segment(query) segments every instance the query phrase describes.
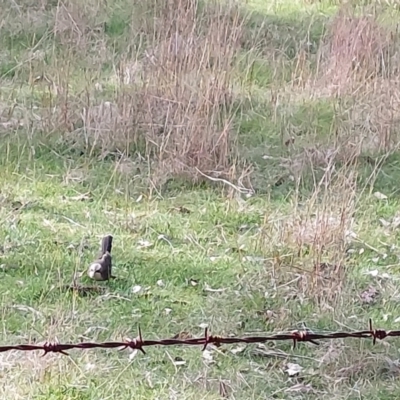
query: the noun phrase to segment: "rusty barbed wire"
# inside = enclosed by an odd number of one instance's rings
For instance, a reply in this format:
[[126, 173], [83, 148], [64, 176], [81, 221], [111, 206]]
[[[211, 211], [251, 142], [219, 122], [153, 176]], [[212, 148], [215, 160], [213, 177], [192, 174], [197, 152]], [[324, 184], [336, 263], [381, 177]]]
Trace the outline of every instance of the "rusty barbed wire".
[[65, 355], [69, 355], [67, 351], [73, 349], [90, 349], [97, 348], [110, 349], [121, 348], [121, 350], [128, 348], [140, 351], [145, 355], [144, 347], [155, 346], [172, 346], [183, 345], [202, 346], [203, 351], [211, 344], [218, 347], [224, 344], [234, 344], [243, 343], [247, 344], [258, 343], [262, 343], [270, 341], [292, 341], [294, 349], [298, 342], [309, 342], [315, 345], [320, 345], [316, 340], [354, 338], [365, 339], [373, 338], [373, 345], [378, 339], [382, 340], [388, 337], [400, 337], [400, 331], [377, 329], [373, 329], [372, 322], [370, 318], [368, 330], [352, 332], [337, 332], [325, 334], [319, 333], [315, 333], [305, 330], [303, 331], [295, 330], [288, 333], [275, 334], [267, 336], [226, 337], [210, 335], [207, 327], [203, 337], [179, 339], [175, 338], [156, 340], [147, 340], [143, 339], [140, 327], [138, 337], [132, 340], [128, 340], [119, 342], [104, 342], [100, 343], [92, 342], [83, 342], [74, 344], [46, 343], [42, 345], [25, 344], [19, 345], [0, 346], [0, 353], [13, 350], [22, 351], [33, 351], [40, 350], [44, 352], [43, 356], [49, 353], [60, 353]]

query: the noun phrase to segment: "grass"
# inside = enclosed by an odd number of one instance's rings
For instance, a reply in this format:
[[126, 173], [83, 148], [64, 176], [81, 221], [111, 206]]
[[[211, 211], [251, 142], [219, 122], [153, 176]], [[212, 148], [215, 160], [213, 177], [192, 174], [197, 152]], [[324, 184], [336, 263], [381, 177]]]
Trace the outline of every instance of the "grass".
[[[144, 2], [46, 2], [0, 7], [0, 85], [0, 242], [1, 344], [118, 340], [136, 337], [139, 324], [146, 339], [169, 338], [186, 331], [195, 336], [202, 335], [207, 324], [213, 334], [241, 336], [308, 328], [318, 332], [367, 329], [368, 319], [372, 317], [375, 327], [398, 330], [400, 310], [398, 288], [398, 121], [398, 7], [361, 2], [343, 6], [334, 1], [244, 1], [233, 4], [189, 0], [163, 4]], [[400, 397], [397, 339], [388, 339], [373, 346], [370, 340], [321, 341], [319, 347], [305, 342], [293, 350], [291, 342], [211, 348], [205, 357], [197, 347], [148, 347], [146, 355], [110, 350], [71, 351], [69, 357], [35, 352], [1, 352], [0, 398], [31, 399], [200, 399], [360, 399], [392, 399]], [[83, 296], [63, 289], [82, 271], [80, 283], [92, 285], [84, 272], [97, 253], [101, 237], [108, 232], [114, 235], [114, 281], [99, 284], [105, 292]], [[303, 367], [294, 377], [287, 372], [289, 362]]]
[[[131, 177], [118, 171], [118, 162], [99, 162], [83, 156], [71, 161], [39, 145], [34, 157], [29, 149], [7, 142], [0, 151], [7, 156], [1, 162], [2, 212], [2, 343], [55, 340], [66, 342], [85, 340], [119, 340], [124, 337], [135, 337], [139, 323], [146, 338], [167, 338], [184, 331], [197, 335], [202, 333], [202, 324], [208, 324], [214, 333], [239, 335], [300, 328], [302, 323], [318, 331], [342, 330], [344, 326], [362, 330], [371, 316], [377, 325], [395, 328], [400, 309], [396, 297], [397, 290], [392, 280], [380, 281], [362, 273], [396, 263], [396, 232], [385, 237], [386, 247], [378, 243], [383, 232], [378, 218], [390, 221], [397, 211], [397, 200], [380, 201], [372, 197], [358, 213], [359, 231], [368, 243], [388, 251], [387, 258], [374, 261], [376, 253], [361, 243], [346, 261], [349, 272], [336, 301], [312, 296], [307, 250], [301, 258], [294, 253], [294, 247], [283, 248], [279, 238], [292, 233], [294, 216], [289, 201], [271, 201], [262, 196], [243, 201], [229, 200], [208, 188], [170, 192], [161, 197], [139, 199], [140, 187], [130, 193]], [[7, 397], [17, 388], [16, 398], [114, 398], [151, 397], [218, 398], [220, 380], [236, 398], [261, 398], [265, 392], [283, 395], [302, 389], [307, 392], [307, 398], [329, 397], [334, 389], [338, 398], [345, 398], [351, 386], [362, 379], [361, 393], [377, 398], [387, 392], [387, 398], [397, 393], [392, 345], [378, 344], [376, 348], [366, 341], [347, 340], [321, 343], [317, 348], [305, 344], [292, 351], [289, 343], [273, 344], [263, 351], [271, 351], [275, 356], [260, 356], [258, 346], [225, 346], [222, 352], [212, 352], [214, 364], [209, 365], [203, 361], [199, 348], [150, 348], [146, 356], [138, 355], [130, 362], [128, 352], [102, 351], [71, 351], [71, 358], [51, 354], [42, 359], [38, 353], [2, 353], [4, 383], [2, 396]], [[111, 296], [80, 297], [61, 290], [62, 285], [70, 283], [75, 271], [84, 271], [98, 249], [101, 234], [110, 231], [114, 234], [115, 273], [119, 279], [106, 285]], [[370, 284], [380, 289], [382, 298], [374, 305], [364, 304], [358, 297]], [[289, 378], [285, 372], [287, 361], [295, 362], [305, 368], [301, 378]], [[363, 224], [371, 224], [367, 233], [362, 233]], [[395, 277], [396, 266], [386, 271]], [[181, 366], [174, 365], [179, 358], [186, 363]], [[224, 292], [208, 292], [207, 286]], [[180, 206], [191, 212], [182, 214]], [[284, 358], [275, 355], [283, 350]]]

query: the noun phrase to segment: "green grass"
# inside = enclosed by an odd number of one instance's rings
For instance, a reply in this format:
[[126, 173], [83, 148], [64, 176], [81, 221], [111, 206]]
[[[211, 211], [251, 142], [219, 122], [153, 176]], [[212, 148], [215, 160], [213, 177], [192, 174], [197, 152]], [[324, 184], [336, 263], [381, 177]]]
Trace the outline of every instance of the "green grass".
[[[376, 254], [367, 248], [363, 254], [348, 258], [349, 275], [335, 309], [328, 306], [329, 302], [316, 302], [306, 289], [290, 282], [298, 276], [298, 266], [307, 269], [303, 258], [282, 256], [294, 248], [283, 249], [274, 235], [281, 233], [273, 221], [290, 218], [290, 202], [271, 203], [263, 196], [251, 198], [242, 203], [222, 197], [215, 190], [200, 188], [138, 201], [140, 187], [130, 191], [130, 177], [118, 172], [118, 162], [101, 162], [81, 156], [72, 161], [37, 144], [34, 157], [27, 148], [3, 142], [0, 181], [2, 190], [1, 227], [2, 246], [0, 291], [2, 295], [2, 324], [1, 343], [16, 344], [32, 340], [70, 342], [85, 340], [119, 340], [124, 337], [136, 337], [139, 323], [145, 338], [168, 338], [186, 330], [196, 336], [202, 334], [201, 324], [208, 324], [214, 334], [239, 335], [300, 328], [302, 322], [315, 331], [341, 330], [343, 326], [358, 329], [366, 327], [368, 317], [372, 317], [377, 326], [396, 328], [395, 320], [400, 312], [392, 281], [380, 282], [362, 274]], [[298, 384], [309, 385], [320, 394], [307, 393], [300, 398], [328, 398], [335, 389], [339, 398], [345, 398], [352, 385], [367, 374], [369, 381], [360, 386], [360, 392], [369, 398], [375, 389], [389, 398], [399, 391], [390, 370], [384, 377], [380, 371], [387, 368], [393, 342], [388, 346], [378, 343], [373, 351], [369, 341], [348, 340], [322, 343], [318, 348], [304, 343], [293, 350], [290, 343], [272, 343], [268, 351], [285, 353], [285, 358], [256, 356], [256, 345], [249, 345], [238, 354], [230, 353], [238, 346], [223, 346], [221, 352], [211, 351], [215, 363], [208, 365], [203, 362], [201, 350], [189, 347], [149, 348], [146, 355], [138, 354], [131, 362], [127, 351], [70, 351], [71, 358], [55, 355], [40, 358], [40, 353], [3, 353], [4, 377], [3, 396], [8, 397], [13, 387], [17, 387], [20, 398], [72, 399], [97, 398], [167, 398], [172, 392], [181, 398], [218, 398], [218, 381], [222, 380], [236, 398], [272, 398], [274, 392], [283, 398], [290, 398], [288, 390]], [[114, 235], [114, 272], [118, 280], [102, 284], [110, 295], [81, 297], [61, 290], [62, 285], [71, 283], [74, 272], [84, 271], [97, 252], [101, 235], [109, 232]], [[372, 199], [367, 213], [360, 217], [360, 227], [367, 214], [372, 229], [379, 229], [378, 217], [390, 220], [397, 210], [397, 201], [390, 201], [382, 206]], [[356, 297], [371, 284], [381, 287], [382, 297], [375, 305], [364, 304]], [[285, 372], [287, 362], [295, 362], [305, 368], [301, 378], [289, 378]], [[382, 250], [378, 235], [371, 237], [371, 232], [360, 234]], [[390, 258], [370, 267], [384, 269], [388, 263], [396, 263], [396, 257], [389, 254]], [[321, 363], [322, 357], [330, 352], [335, 352], [335, 361]], [[345, 382], [335, 388], [332, 381], [340, 378], [340, 374], [346, 374]], [[348, 372], [344, 369], [358, 363], [363, 365], [360, 371]], [[183, 366], [173, 366], [176, 356], [186, 361]], [[282, 262], [277, 264], [272, 254], [281, 254]], [[142, 248], [139, 241], [148, 241], [152, 246]], [[267, 310], [274, 316], [267, 321], [263, 315]], [[374, 351], [374, 363], [364, 364]], [[310, 283], [310, 275], [306, 273], [301, 280]], [[90, 284], [85, 274], [81, 279], [81, 284]], [[388, 236], [384, 241], [396, 243], [395, 237]], [[132, 289], [139, 285], [143, 290], [133, 294]], [[207, 285], [223, 292], [208, 292]], [[178, 207], [185, 207], [191, 213], [181, 213]], [[207, 376], [207, 384], [196, 379]], [[80, 178], [66, 182], [74, 174]], [[169, 243], [159, 238], [164, 234]]]
[[[101, 7], [95, 2], [67, 4], [70, 13], [62, 14], [58, 2], [46, 3], [46, 7], [14, 8], [1, 13], [5, 22], [0, 29], [0, 125], [0, 278], [1, 318], [0, 345], [52, 341], [67, 342], [119, 340], [136, 337], [140, 325], [145, 339], [169, 338], [182, 332], [203, 336], [205, 323], [213, 334], [242, 336], [303, 329], [304, 325], [317, 332], [366, 329], [370, 317], [376, 328], [399, 329], [400, 306], [397, 284], [399, 269], [398, 197], [399, 159], [396, 144], [390, 151], [367, 149], [355, 165], [346, 165], [346, 156], [331, 167], [326, 159], [313, 161], [307, 152], [329, 150], [338, 143], [334, 137], [338, 129], [346, 138], [341, 144], [343, 150], [354, 146], [363, 116], [350, 113], [361, 104], [372, 113], [379, 96], [371, 102], [360, 95], [325, 95], [302, 82], [298, 67], [300, 53], [306, 55], [306, 70], [310, 77], [317, 75], [319, 46], [324, 42], [326, 29], [339, 7], [335, 1], [247, 1], [244, 10], [250, 11], [232, 72], [235, 94], [232, 126], [239, 144], [240, 158], [254, 168], [250, 179], [256, 193], [248, 197], [203, 182], [188, 185], [183, 177], [164, 185], [153, 182], [154, 161], [139, 157], [139, 143], [126, 155], [80, 143], [77, 129], [83, 125], [82, 110], [103, 100], [126, 105], [135, 100], [135, 85], [119, 84], [115, 73], [120, 60], [139, 59], [153, 42], [152, 29], [158, 29], [155, 7], [122, 1]], [[221, 399], [222, 382], [232, 399], [396, 399], [400, 396], [397, 339], [388, 339], [375, 345], [366, 340], [321, 341], [319, 347], [304, 342], [293, 349], [290, 341], [263, 345], [226, 345], [210, 351], [214, 362], [208, 363], [198, 347], [152, 347], [130, 359], [128, 350], [72, 350], [69, 357], [51, 353], [42, 358], [40, 352], [0, 352], [0, 399]], [[106, 293], [84, 296], [64, 290], [80, 272], [79, 283], [93, 286], [85, 272], [98, 251], [102, 234], [114, 235], [113, 260], [115, 281], [99, 284]], [[386, 5], [377, 8], [382, 26], [394, 27], [398, 12]], [[51, 94], [46, 83], [30, 86], [29, 78], [44, 73], [61, 88], [59, 95]], [[297, 363], [304, 369], [292, 378], [286, 372], [288, 363]], [[69, 28], [55, 34], [52, 28], [58, 17]], [[371, 303], [362, 298], [370, 287], [379, 292]], [[369, 13], [371, 8], [356, 7], [359, 13]], [[374, 270], [389, 276], [374, 276], [367, 273]], [[314, 271], [323, 263], [329, 264], [326, 270]], [[60, 115], [73, 123], [64, 127]], [[377, 170], [375, 163], [384, 155], [384, 160]], [[24, 16], [26, 23], [12, 24]], [[377, 199], [376, 192], [388, 197]], [[293, 137], [293, 145], [284, 144]]]

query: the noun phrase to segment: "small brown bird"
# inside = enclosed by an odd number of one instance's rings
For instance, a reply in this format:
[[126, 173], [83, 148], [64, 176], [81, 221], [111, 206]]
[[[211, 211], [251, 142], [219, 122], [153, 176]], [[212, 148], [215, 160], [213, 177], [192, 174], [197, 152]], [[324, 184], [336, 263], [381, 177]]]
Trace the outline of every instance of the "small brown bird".
[[99, 254], [99, 258], [91, 263], [88, 269], [88, 276], [93, 279], [97, 281], [103, 281], [116, 278], [111, 274], [112, 266], [112, 259], [111, 254], [113, 237], [110, 235], [106, 235], [102, 240], [101, 253]]

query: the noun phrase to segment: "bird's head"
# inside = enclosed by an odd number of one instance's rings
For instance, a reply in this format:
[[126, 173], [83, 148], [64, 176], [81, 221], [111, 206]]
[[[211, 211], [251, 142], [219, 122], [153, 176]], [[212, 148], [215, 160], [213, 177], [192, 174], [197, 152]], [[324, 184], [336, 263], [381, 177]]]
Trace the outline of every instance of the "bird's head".
[[97, 275], [101, 269], [101, 264], [97, 262], [95, 262], [90, 265], [88, 269], [88, 276], [93, 279], [96, 278]]

